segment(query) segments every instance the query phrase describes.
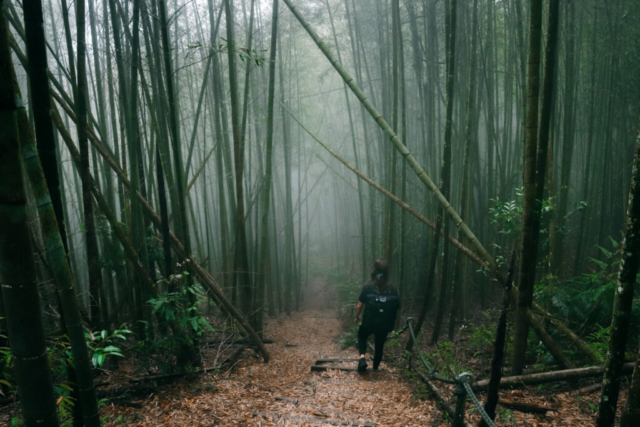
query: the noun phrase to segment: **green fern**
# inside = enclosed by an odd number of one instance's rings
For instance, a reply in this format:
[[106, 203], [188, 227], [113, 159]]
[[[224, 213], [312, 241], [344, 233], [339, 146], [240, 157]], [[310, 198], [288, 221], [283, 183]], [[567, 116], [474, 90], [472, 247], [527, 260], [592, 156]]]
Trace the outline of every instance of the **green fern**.
[[609, 259], [613, 256], [613, 252], [610, 251], [603, 247], [598, 245], [597, 248], [604, 254], [607, 259]]

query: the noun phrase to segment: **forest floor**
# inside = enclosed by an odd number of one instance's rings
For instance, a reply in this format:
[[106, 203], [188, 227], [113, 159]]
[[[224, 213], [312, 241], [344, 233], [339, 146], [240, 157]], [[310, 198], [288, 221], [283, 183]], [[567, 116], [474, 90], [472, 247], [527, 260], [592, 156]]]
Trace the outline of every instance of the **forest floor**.
[[[108, 405], [102, 409], [102, 416], [109, 415], [106, 425], [167, 426], [288, 426], [311, 425], [302, 418], [331, 420], [332, 424], [314, 421], [312, 425], [336, 425], [343, 421], [382, 426], [430, 426], [432, 417], [440, 417], [440, 413], [433, 401], [424, 401], [411, 396], [415, 389], [402, 379], [400, 371], [383, 362], [379, 371], [361, 375], [356, 372], [331, 371], [314, 373], [309, 370], [316, 360], [324, 358], [351, 359], [358, 357], [354, 348], [343, 350], [334, 340], [342, 334], [341, 325], [337, 317], [338, 302], [333, 290], [323, 280], [314, 279], [306, 290], [302, 309], [287, 316], [269, 319], [264, 335], [275, 342], [267, 345], [271, 360], [265, 365], [257, 354], [248, 349], [233, 370], [225, 374], [201, 376], [192, 380], [178, 382], [169, 387], [164, 387], [152, 397], [133, 401], [138, 408]], [[284, 397], [298, 402], [275, 401], [277, 397]], [[343, 365], [355, 367], [356, 361]], [[268, 415], [254, 416], [255, 412]]]
[[[264, 336], [274, 341], [267, 345], [271, 360], [265, 365], [257, 352], [247, 348], [232, 368], [220, 373], [211, 373], [190, 377], [142, 394], [133, 394], [106, 403], [101, 410], [105, 426], [281, 426], [326, 425], [423, 426], [436, 427], [448, 425], [433, 399], [413, 374], [404, 372], [393, 363], [401, 360], [404, 338], [389, 342], [380, 371], [361, 375], [354, 371], [328, 370], [324, 372], [310, 372], [317, 359], [354, 359], [358, 357], [355, 348], [343, 349], [337, 340], [345, 334], [340, 319], [340, 305], [335, 288], [323, 279], [315, 278], [307, 285], [301, 311], [267, 319]], [[501, 391], [501, 399], [544, 406], [550, 409], [545, 416], [511, 411], [498, 406], [497, 424], [501, 426], [588, 426], [594, 424], [599, 392], [580, 397], [576, 392], [577, 387], [588, 385], [586, 380], [578, 384], [560, 383]], [[453, 346], [465, 365], [484, 378], [488, 375], [487, 365], [491, 358], [469, 354], [468, 343], [463, 337]], [[108, 384], [126, 389], [135, 382], [136, 360], [127, 357], [116, 371], [106, 375]], [[219, 348], [203, 350], [204, 366], [218, 366], [222, 356], [230, 351], [231, 347], [221, 353]], [[10, 424], [11, 417], [16, 416], [17, 403], [0, 409], [0, 424]], [[451, 403], [455, 402], [453, 387], [438, 383], [440, 390]], [[479, 417], [467, 403], [467, 422], [477, 426]], [[356, 360], [330, 365], [355, 368]], [[625, 389], [621, 394], [621, 407], [626, 399]], [[434, 349], [425, 349], [432, 358]], [[95, 380], [99, 383], [106, 379], [102, 377]]]
[[[325, 425], [426, 426], [434, 427], [447, 426], [441, 411], [415, 376], [403, 374], [401, 369], [383, 361], [380, 371], [362, 375], [355, 372], [332, 370], [311, 373], [310, 367], [322, 358], [353, 359], [358, 355], [353, 347], [344, 350], [336, 341], [344, 332], [339, 317], [339, 302], [334, 288], [323, 279], [317, 278], [309, 282], [301, 310], [288, 316], [268, 318], [264, 335], [275, 342], [267, 345], [272, 360], [266, 365], [257, 353], [247, 350], [233, 369], [223, 374], [201, 376], [161, 388], [155, 395], [131, 401], [137, 407], [126, 407], [109, 404], [102, 409], [103, 416], [108, 415], [105, 425], [168, 426], [280, 426]], [[578, 384], [560, 383], [543, 387], [535, 386], [501, 391], [501, 399], [550, 407], [545, 416], [511, 411], [498, 406], [497, 424], [501, 426], [586, 426], [594, 424], [595, 414], [592, 408], [598, 404], [598, 392], [580, 398], [575, 392]], [[472, 357], [467, 359], [474, 371], [484, 371], [489, 361]], [[385, 360], [400, 360], [402, 346], [385, 351]], [[450, 402], [454, 402], [453, 386], [437, 384]], [[476, 426], [479, 418], [468, 402], [467, 421]], [[332, 366], [355, 367], [357, 362], [353, 361]], [[463, 341], [456, 346], [468, 347]], [[275, 398], [290, 399], [284, 402]]]

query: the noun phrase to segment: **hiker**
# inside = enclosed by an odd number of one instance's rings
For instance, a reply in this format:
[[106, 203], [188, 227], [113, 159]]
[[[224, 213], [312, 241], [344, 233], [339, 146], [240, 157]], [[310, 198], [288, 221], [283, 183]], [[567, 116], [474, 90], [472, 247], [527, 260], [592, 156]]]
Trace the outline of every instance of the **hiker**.
[[375, 338], [375, 348], [373, 362], [373, 370], [377, 371], [382, 359], [383, 349], [388, 333], [393, 330], [400, 305], [399, 295], [395, 287], [389, 281], [389, 269], [388, 262], [383, 259], [377, 259], [374, 263], [371, 280], [364, 284], [357, 303], [355, 321], [356, 325], [360, 323], [360, 315], [364, 306], [364, 316], [358, 332], [358, 347], [360, 358], [358, 365], [358, 372], [362, 373], [366, 371], [368, 365], [365, 358], [368, 337], [373, 334]]

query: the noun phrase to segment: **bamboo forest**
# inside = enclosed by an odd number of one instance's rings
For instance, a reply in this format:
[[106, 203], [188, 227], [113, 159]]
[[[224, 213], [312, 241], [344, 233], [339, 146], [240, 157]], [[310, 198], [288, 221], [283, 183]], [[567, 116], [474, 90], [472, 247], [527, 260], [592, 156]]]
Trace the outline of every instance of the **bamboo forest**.
[[640, 0], [0, 0], [0, 425], [25, 427], [82, 426], [555, 426], [640, 427], [640, 199]]

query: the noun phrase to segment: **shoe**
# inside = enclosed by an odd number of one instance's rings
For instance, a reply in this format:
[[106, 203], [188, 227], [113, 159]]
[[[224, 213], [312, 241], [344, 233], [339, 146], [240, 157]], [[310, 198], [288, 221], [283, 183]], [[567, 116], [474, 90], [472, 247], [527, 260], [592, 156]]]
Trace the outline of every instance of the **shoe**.
[[367, 366], [366, 360], [363, 356], [363, 358], [360, 358], [358, 365], [358, 369], [357, 367], [359, 373], [363, 373], [366, 372]]

